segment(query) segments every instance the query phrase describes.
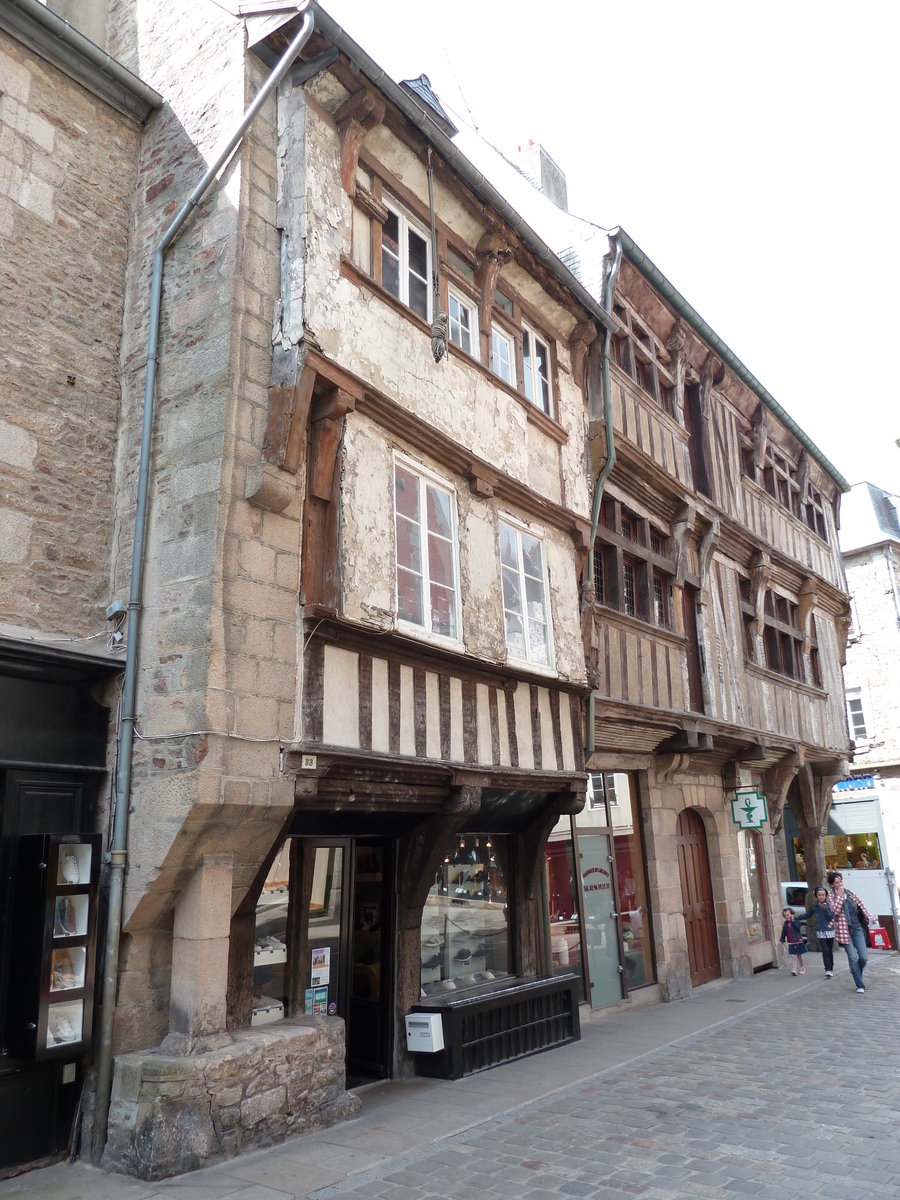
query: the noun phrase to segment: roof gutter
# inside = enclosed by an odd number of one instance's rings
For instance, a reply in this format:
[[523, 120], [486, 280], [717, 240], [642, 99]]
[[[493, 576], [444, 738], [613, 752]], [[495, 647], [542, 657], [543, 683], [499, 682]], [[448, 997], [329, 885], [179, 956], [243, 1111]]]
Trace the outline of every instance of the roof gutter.
[[38, 0], [5, 0], [0, 6], [0, 28], [43, 57], [120, 112], [143, 123], [152, 111], [163, 106], [162, 96], [106, 52]]
[[708, 324], [685, 299], [625, 231], [619, 227], [610, 231], [610, 240], [620, 239], [624, 255], [735, 375], [748, 387], [791, 433], [837, 484], [842, 492], [849, 492], [850, 485], [805, 433], [766, 389], [718, 336]]
[[528, 246], [534, 255], [603, 327], [612, 333], [618, 332], [619, 324], [594, 298], [564, 265], [550, 247], [523, 219], [509, 203], [460, 151], [428, 115], [318, 4], [313, 3], [316, 29], [343, 52], [428, 140], [454, 170], [482, 200], [491, 205]]

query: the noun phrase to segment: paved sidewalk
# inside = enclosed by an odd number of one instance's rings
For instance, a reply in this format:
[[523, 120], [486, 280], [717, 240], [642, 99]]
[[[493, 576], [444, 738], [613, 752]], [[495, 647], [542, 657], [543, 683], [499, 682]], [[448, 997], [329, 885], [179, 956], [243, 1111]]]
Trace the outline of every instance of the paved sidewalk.
[[765, 972], [746, 981], [708, 985], [683, 1002], [587, 1018], [581, 1043], [451, 1083], [417, 1080], [362, 1088], [363, 1115], [355, 1121], [162, 1183], [145, 1184], [78, 1165], [50, 1167], [0, 1184], [0, 1196], [37, 1200], [295, 1200], [424, 1200], [431, 1197], [472, 1200], [644, 1197], [657, 1200], [695, 1196], [726, 1200], [742, 1196], [798, 1200], [820, 1195], [836, 1200], [900, 1196], [900, 956], [874, 954], [867, 970], [868, 993], [856, 995], [842, 954], [834, 981], [823, 979], [819, 956], [809, 954], [807, 975], [793, 980], [787, 970]]

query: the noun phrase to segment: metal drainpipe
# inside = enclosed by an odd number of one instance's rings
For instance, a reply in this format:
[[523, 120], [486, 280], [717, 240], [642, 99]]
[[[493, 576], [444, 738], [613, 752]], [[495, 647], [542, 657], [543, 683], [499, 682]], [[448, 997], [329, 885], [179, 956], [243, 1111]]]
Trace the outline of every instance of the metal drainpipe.
[[164, 257], [188, 217], [241, 140], [255, 116], [282, 79], [313, 31], [313, 15], [305, 11], [310, 0], [300, 0], [296, 11], [304, 13], [302, 27], [245, 112], [240, 122], [158, 243], [153, 261], [146, 374], [128, 616], [126, 657], [118, 773], [116, 778], [113, 832], [109, 853], [110, 881], [98, 1053], [94, 1134], [92, 1159], [98, 1166], [107, 1137], [112, 1068], [112, 1043], [126, 859], [136, 701], [137, 664], [148, 496]]
[[[605, 327], [602, 366], [602, 389], [607, 452], [607, 458], [595, 482], [592, 509], [591, 539], [588, 559], [589, 577], [592, 581], [595, 576], [595, 544], [599, 522], [604, 487], [614, 465], [616, 456], [611, 399], [611, 389], [609, 367], [609, 355], [611, 340], [610, 330]], [[623, 251], [621, 238], [615, 236], [613, 243], [615, 248], [613, 261], [606, 283], [604, 306], [606, 312], [611, 314], [615, 287], [620, 269]], [[595, 738], [595, 697], [593, 689], [588, 699], [585, 749], [587, 760], [594, 754]]]

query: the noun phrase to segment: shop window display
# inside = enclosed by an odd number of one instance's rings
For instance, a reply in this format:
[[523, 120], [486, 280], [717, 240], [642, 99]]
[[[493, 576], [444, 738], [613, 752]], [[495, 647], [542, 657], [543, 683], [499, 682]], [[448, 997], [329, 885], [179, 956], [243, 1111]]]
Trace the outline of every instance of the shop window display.
[[446, 855], [428, 895], [423, 912], [421, 930], [421, 991], [423, 997], [475, 986], [512, 974], [508, 913], [509, 850], [507, 837], [487, 834], [468, 834], [457, 839]]
[[752, 943], [764, 941], [768, 938], [768, 925], [764, 897], [764, 886], [760, 840], [758, 832], [746, 830], [741, 832], [741, 869], [744, 909], [748, 940]]
[[554, 975], [576, 973], [582, 981], [579, 997], [583, 988], [583, 971], [578, 892], [571, 822], [570, 817], [561, 817], [548, 838], [545, 856], [547, 877], [547, 893], [549, 906], [552, 971]]
[[610, 811], [615, 856], [619, 906], [627, 986], [632, 989], [651, 983], [655, 980], [641, 828], [634, 776], [622, 773], [607, 775], [607, 791], [611, 798]]
[[257, 904], [254, 952], [252, 1026], [266, 1024], [283, 1019], [287, 1015], [288, 999], [288, 978], [287, 927], [289, 899], [290, 842], [286, 842], [278, 854], [268, 874]]
[[[825, 870], [879, 870], [883, 866], [878, 832], [873, 832], [828, 835], [824, 838]], [[803, 839], [795, 836], [792, 840], [797, 880], [806, 880], [806, 865]]]

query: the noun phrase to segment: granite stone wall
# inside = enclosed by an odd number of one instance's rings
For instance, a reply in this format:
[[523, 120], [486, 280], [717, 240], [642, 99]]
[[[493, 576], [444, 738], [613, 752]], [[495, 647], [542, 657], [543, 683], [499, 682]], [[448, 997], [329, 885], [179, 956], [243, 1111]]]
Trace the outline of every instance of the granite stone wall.
[[77, 637], [106, 633], [104, 610], [110, 600], [109, 567], [114, 511], [113, 486], [120, 392], [118, 370], [132, 189], [136, 180], [139, 127], [16, 40], [0, 32], [0, 345], [4, 364], [0, 376], [0, 624]]
[[222, 1048], [183, 1057], [166, 1054], [163, 1050], [121, 1055], [116, 1060], [104, 1168], [150, 1180], [158, 1180], [229, 1158], [243, 1151], [264, 1147], [359, 1114], [359, 1099], [344, 1090], [344, 1023], [339, 1017], [300, 1017], [267, 1027], [236, 1032]]

